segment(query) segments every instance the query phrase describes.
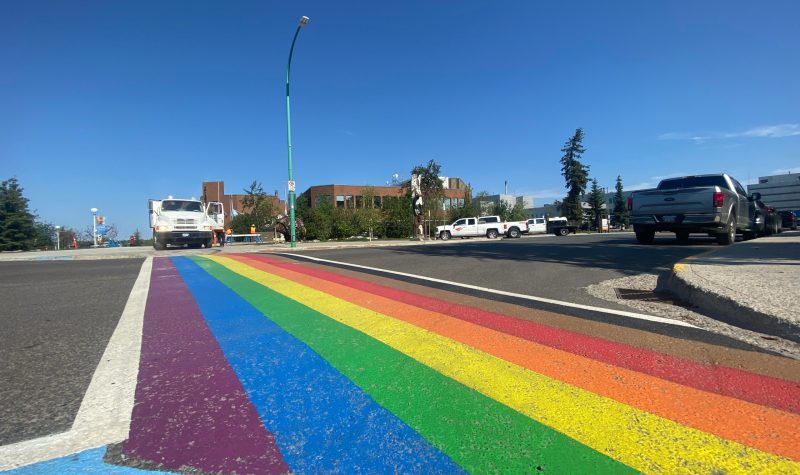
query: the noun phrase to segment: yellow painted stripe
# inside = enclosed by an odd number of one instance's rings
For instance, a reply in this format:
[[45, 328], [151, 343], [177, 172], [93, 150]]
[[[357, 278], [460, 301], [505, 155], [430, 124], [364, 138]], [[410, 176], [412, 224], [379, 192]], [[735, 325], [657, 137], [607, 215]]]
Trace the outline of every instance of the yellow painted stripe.
[[272, 289], [329, 317], [364, 333], [398, 350], [445, 375], [510, 407], [590, 447], [642, 472], [657, 473], [800, 473], [800, 464], [685, 426], [533, 372], [460, 343], [277, 276], [224, 257], [209, 257], [231, 270]]

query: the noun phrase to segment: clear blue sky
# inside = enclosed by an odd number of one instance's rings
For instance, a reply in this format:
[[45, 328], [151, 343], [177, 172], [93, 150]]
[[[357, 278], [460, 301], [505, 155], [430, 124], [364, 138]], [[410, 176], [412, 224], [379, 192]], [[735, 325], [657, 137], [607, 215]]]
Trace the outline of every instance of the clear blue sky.
[[138, 227], [147, 236], [147, 198], [199, 196], [202, 180], [225, 180], [227, 192], [239, 192], [254, 179], [282, 195], [287, 177], [284, 78], [289, 43], [300, 15], [312, 18], [298, 39], [292, 70], [292, 103], [295, 177], [300, 191], [317, 184], [384, 184], [395, 172], [406, 178], [413, 166], [434, 159], [442, 165], [442, 175], [462, 177], [477, 191], [502, 192], [505, 179], [512, 193], [533, 195], [539, 205], [565, 194], [559, 164], [560, 148], [577, 126], [585, 129], [586, 162], [602, 186], [611, 187], [619, 173], [627, 188], [648, 186], [662, 176], [727, 171], [744, 182], [780, 170], [800, 170], [800, 1], [681, 1], [335, 2], [235, 1], [0, 1], [0, 178], [18, 177], [40, 219], [84, 230], [91, 222], [89, 208], [98, 207], [125, 237]]

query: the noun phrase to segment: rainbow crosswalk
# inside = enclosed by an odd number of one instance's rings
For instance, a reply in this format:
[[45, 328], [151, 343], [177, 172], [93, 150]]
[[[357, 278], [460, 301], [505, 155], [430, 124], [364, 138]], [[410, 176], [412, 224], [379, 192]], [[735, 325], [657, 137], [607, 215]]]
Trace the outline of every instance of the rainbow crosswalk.
[[575, 474], [601, 473], [800, 474], [800, 364], [790, 359], [697, 341], [689, 342], [643, 331], [454, 293], [375, 275], [268, 255], [228, 255], [155, 258], [144, 317], [137, 389], [128, 439], [102, 453], [96, 450], [19, 469], [12, 473], [79, 473], [105, 465], [110, 473], [133, 473], [141, 470], [204, 473], [542, 473]]
[[[270, 454], [261, 472], [422, 473], [527, 473], [539, 471], [561, 473], [800, 473], [800, 386], [796, 382], [720, 365], [710, 365], [395, 288], [370, 278], [266, 256], [234, 255], [158, 259], [152, 285], [165, 285], [159, 273], [179, 275], [177, 282], [196, 304], [198, 317], [204, 322], [257, 416], [261, 437], [254, 450]], [[131, 438], [124, 449], [143, 458], [160, 456], [137, 447], [135, 412]], [[235, 456], [235, 446], [219, 455], [223, 461]], [[152, 301], [154, 309], [168, 300]], [[216, 470], [231, 469], [222, 462]]]

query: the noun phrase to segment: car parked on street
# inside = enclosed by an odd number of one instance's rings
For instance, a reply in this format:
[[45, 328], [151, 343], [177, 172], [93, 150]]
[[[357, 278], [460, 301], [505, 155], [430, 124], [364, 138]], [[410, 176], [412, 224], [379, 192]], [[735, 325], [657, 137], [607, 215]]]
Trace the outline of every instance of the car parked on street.
[[771, 206], [767, 206], [767, 218], [765, 224], [768, 230], [769, 234], [778, 234], [783, 231], [782, 220], [780, 214]]
[[773, 207], [767, 205], [759, 199], [754, 201], [753, 204], [757, 214], [756, 218], [759, 224], [758, 233], [759, 236], [768, 236], [782, 232], [782, 222], [781, 217]]
[[797, 217], [794, 212], [790, 211], [781, 211], [780, 214], [782, 223], [782, 227], [786, 229], [797, 230], [800, 223], [800, 218]]
[[651, 244], [657, 231], [674, 232], [679, 242], [687, 242], [691, 233], [703, 233], [716, 238], [718, 243], [724, 245], [734, 244], [736, 233], [741, 233], [745, 239], [754, 238], [758, 232], [757, 214], [753, 202], [762, 198], [759, 193], [748, 194], [739, 182], [727, 174], [702, 175], [677, 177], [662, 180], [655, 189], [634, 191], [628, 199], [628, 206], [637, 241], [641, 244]]
[[754, 237], [766, 236], [768, 234], [766, 221], [769, 213], [766, 206], [759, 200], [752, 200], [752, 206], [754, 210], [753, 224], [754, 230]]
[[496, 238], [502, 235], [512, 238], [519, 238], [523, 232], [527, 230], [528, 226], [526, 221], [510, 222], [503, 222], [499, 216], [482, 216], [484, 217], [466, 218], [457, 219], [452, 225], [436, 226], [436, 236], [442, 240], [448, 240], [453, 237], [467, 238], [484, 236], [490, 239]]

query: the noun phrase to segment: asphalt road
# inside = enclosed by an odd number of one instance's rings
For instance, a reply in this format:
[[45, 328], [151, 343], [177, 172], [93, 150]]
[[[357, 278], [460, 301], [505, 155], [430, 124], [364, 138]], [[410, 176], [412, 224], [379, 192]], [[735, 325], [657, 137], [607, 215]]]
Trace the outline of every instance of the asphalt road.
[[408, 273], [540, 297], [621, 310], [630, 309], [589, 295], [583, 288], [605, 280], [644, 273], [657, 273], [670, 269], [673, 264], [682, 259], [715, 248], [714, 240], [694, 239], [687, 245], [678, 245], [672, 237], [659, 235], [654, 246], [639, 246], [631, 233], [612, 234], [572, 235], [566, 237], [546, 236], [528, 236], [518, 239], [507, 239], [488, 241], [482, 238], [433, 246], [388, 247], [371, 249], [347, 249], [313, 252], [309, 256]]
[[64, 431], [70, 428], [96, 367], [117, 324], [142, 263], [143, 259], [122, 259], [118, 260], [30, 262], [0, 262], [0, 382], [0, 445], [12, 443]]

